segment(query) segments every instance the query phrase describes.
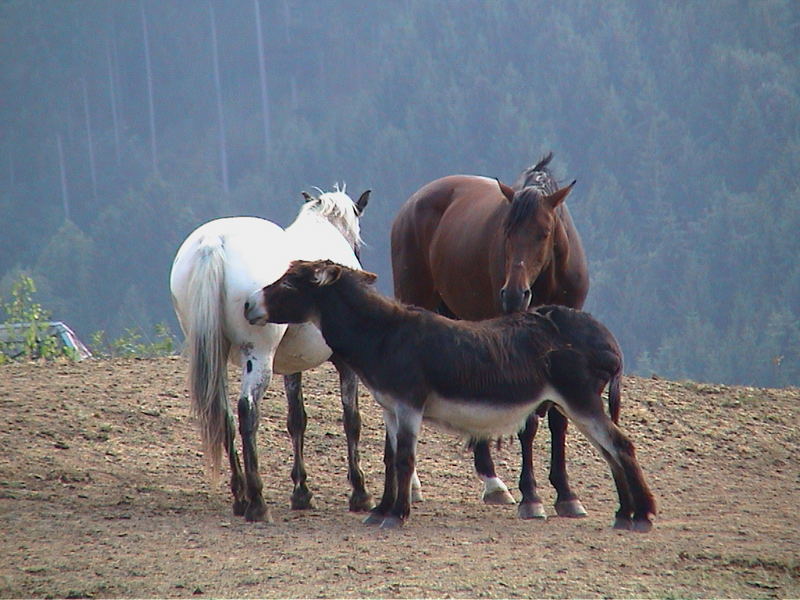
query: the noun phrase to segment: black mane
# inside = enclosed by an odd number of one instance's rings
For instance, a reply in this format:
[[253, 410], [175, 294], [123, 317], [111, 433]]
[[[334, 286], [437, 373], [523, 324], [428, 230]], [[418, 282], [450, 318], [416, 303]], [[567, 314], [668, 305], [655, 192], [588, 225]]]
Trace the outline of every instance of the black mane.
[[553, 177], [548, 167], [553, 157], [553, 153], [551, 151], [534, 165], [525, 169], [517, 179], [512, 187], [517, 193], [528, 187], [534, 187], [540, 190], [545, 196], [554, 193], [558, 188], [556, 180]]

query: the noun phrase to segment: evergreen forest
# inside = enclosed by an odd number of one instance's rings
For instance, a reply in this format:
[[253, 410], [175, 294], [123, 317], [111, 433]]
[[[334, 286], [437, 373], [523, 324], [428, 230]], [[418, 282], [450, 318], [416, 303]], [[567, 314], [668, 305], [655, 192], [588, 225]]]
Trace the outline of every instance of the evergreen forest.
[[795, 0], [565, 1], [523, 0], [326, 0], [314, 3], [291, 0], [2, 0], [0, 16], [0, 298], [23, 274], [37, 282], [36, 300], [87, 341], [93, 331], [116, 335], [133, 328], [147, 335], [164, 322], [180, 337], [169, 296], [168, 275], [177, 247], [193, 228], [220, 215], [257, 215], [288, 226], [301, 205], [301, 191], [345, 182], [351, 196], [373, 189], [362, 224], [364, 267], [378, 273], [381, 292], [392, 293], [388, 233], [399, 206], [421, 185], [447, 174], [472, 173], [512, 182], [521, 171], [551, 150], [557, 179], [578, 182], [568, 201], [590, 261], [591, 286], [586, 309], [605, 322], [621, 341], [628, 373], [761, 386], [800, 385], [800, 4]]

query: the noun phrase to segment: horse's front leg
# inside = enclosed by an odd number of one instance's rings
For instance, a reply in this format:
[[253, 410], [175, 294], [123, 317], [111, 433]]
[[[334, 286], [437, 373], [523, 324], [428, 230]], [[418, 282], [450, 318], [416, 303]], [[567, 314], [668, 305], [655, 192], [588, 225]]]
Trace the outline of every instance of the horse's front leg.
[[349, 509], [353, 512], [365, 512], [373, 508], [374, 502], [371, 496], [366, 489], [364, 474], [360, 464], [360, 456], [359, 447], [361, 428], [361, 419], [358, 402], [358, 378], [354, 371], [335, 355], [331, 360], [339, 374], [341, 395], [343, 410], [343, 424], [347, 442], [348, 472], [348, 479], [352, 487], [352, 491], [349, 501]]
[[313, 495], [307, 486], [307, 474], [304, 462], [304, 436], [307, 424], [307, 416], [304, 405], [304, 398], [302, 392], [302, 372], [284, 376], [284, 384], [288, 407], [287, 418], [287, 428], [292, 440], [294, 460], [291, 475], [294, 487], [291, 497], [291, 508], [298, 510], [313, 508], [311, 500]]
[[539, 417], [535, 414], [531, 414], [527, 420], [524, 429], [518, 433], [521, 453], [521, 470], [519, 482], [519, 488], [522, 495], [522, 499], [518, 508], [518, 516], [523, 519], [531, 519], [535, 518], [546, 519], [546, 514], [541, 500], [536, 489], [536, 483], [533, 468], [533, 443], [538, 427]]
[[517, 503], [510, 493], [505, 483], [497, 476], [487, 440], [475, 440], [473, 447], [474, 465], [479, 477], [484, 482], [484, 490], [482, 496], [483, 502], [487, 504], [494, 504], [505, 505]]
[[557, 493], [555, 508], [558, 515], [565, 517], [583, 517], [588, 514], [578, 497], [570, 488], [565, 463], [565, 450], [567, 423], [566, 417], [553, 406], [548, 412], [549, 426], [551, 433], [551, 461], [549, 479]]
[[247, 521], [271, 521], [271, 516], [263, 498], [263, 485], [258, 469], [257, 433], [260, 419], [259, 403], [270, 381], [272, 372], [272, 354], [267, 355], [265, 359], [253, 352], [243, 351], [244, 371], [242, 377], [242, 389], [238, 403], [239, 429], [242, 438], [246, 492], [248, 504], [244, 514]]

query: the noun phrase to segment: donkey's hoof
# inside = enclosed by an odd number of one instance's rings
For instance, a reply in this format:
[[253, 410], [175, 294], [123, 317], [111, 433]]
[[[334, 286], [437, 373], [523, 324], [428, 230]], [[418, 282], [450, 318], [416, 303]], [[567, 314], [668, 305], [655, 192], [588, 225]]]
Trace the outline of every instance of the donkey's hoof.
[[382, 524], [385, 518], [384, 514], [372, 511], [362, 522], [364, 524], [369, 526], [380, 525]]
[[546, 519], [547, 515], [541, 502], [526, 502], [520, 504], [517, 509], [519, 519]]
[[516, 504], [516, 500], [507, 489], [496, 489], [492, 491], [484, 493], [483, 498], [483, 503], [491, 505], [511, 505]]
[[412, 503], [423, 502], [424, 498], [422, 493], [421, 488], [416, 488], [412, 487], [411, 494], [410, 498]]
[[383, 521], [380, 525], [380, 529], [396, 529], [400, 528], [403, 524], [403, 520], [396, 516], [391, 515], [387, 515], [383, 520]]
[[587, 512], [580, 501], [581, 500], [576, 499], [560, 501], [555, 504], [556, 512], [558, 516], [572, 518], [581, 518], [587, 516]]
[[232, 505], [232, 511], [235, 516], [244, 516], [247, 508], [247, 500], [235, 500]]
[[271, 523], [273, 522], [271, 514], [266, 505], [262, 502], [251, 502], [247, 508], [244, 515], [247, 522], [262, 522]]
[[369, 512], [375, 505], [372, 496], [366, 492], [360, 493], [353, 493], [349, 500], [349, 508], [350, 512]]
[[305, 510], [315, 508], [313, 507], [312, 498], [313, 495], [310, 491], [305, 493], [293, 493], [290, 500], [291, 504], [291, 508], [294, 510]]

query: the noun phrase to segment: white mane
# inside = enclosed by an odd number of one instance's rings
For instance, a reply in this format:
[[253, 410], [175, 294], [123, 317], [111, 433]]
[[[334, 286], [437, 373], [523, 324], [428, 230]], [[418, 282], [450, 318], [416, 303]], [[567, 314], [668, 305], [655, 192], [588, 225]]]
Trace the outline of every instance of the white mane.
[[360, 226], [355, 203], [345, 192], [346, 184], [340, 189], [337, 182], [332, 192], [323, 192], [319, 188], [315, 188], [320, 192], [318, 197], [306, 202], [301, 208], [296, 221], [306, 216], [311, 216], [327, 220], [337, 229], [348, 242], [355, 251], [364, 243], [360, 236]]

